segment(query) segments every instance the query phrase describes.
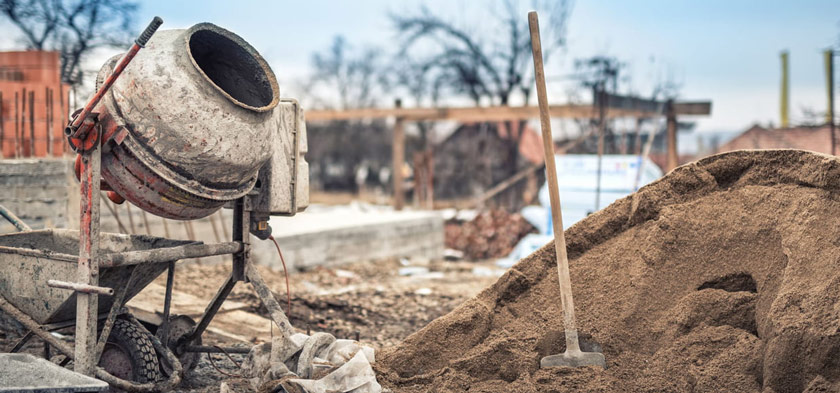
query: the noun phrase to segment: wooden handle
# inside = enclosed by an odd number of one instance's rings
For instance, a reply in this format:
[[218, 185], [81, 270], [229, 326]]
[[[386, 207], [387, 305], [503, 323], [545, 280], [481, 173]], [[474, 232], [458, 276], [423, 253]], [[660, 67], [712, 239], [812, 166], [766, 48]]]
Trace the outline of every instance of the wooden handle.
[[535, 76], [544, 150], [547, 182], [549, 191], [557, 262], [562, 305], [564, 313], [564, 324], [566, 339], [566, 350], [570, 352], [580, 352], [574, 313], [574, 307], [565, 238], [564, 234], [557, 176], [548, 102], [547, 97], [537, 13], [533, 11], [528, 13]]

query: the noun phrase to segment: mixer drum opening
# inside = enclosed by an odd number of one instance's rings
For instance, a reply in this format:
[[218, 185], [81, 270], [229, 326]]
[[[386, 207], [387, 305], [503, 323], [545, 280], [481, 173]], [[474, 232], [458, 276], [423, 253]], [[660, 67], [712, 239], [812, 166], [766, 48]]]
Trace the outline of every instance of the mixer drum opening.
[[256, 51], [236, 36], [227, 37], [224, 31], [215, 31], [199, 25], [189, 36], [188, 42], [189, 52], [194, 63], [203, 75], [208, 78], [213, 85], [238, 105], [257, 110], [269, 110], [277, 98], [276, 93], [263, 60], [256, 55]]

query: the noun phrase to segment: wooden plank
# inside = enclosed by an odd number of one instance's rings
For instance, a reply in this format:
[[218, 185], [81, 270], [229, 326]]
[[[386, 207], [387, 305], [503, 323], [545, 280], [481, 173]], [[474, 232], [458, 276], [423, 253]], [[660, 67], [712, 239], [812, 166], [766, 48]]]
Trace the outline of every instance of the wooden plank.
[[[525, 120], [539, 117], [539, 109], [535, 106], [519, 107], [497, 106], [489, 107], [451, 107], [429, 108], [366, 108], [343, 110], [308, 110], [305, 117], [309, 122], [324, 121], [387, 118], [402, 118], [408, 121], [437, 120], [450, 120], [464, 122], [479, 122], [513, 120]], [[594, 118], [598, 112], [590, 105], [567, 104], [549, 106], [552, 118]], [[701, 115], [710, 114], [711, 108], [711, 102], [687, 102], [676, 104], [677, 115]], [[654, 117], [662, 115], [655, 111], [626, 108], [610, 108], [607, 118], [640, 117]]]
[[704, 101], [700, 102], [674, 102], [674, 110], [675, 114], [679, 116], [684, 115], [710, 115], [711, 113], [712, 103], [708, 101]]

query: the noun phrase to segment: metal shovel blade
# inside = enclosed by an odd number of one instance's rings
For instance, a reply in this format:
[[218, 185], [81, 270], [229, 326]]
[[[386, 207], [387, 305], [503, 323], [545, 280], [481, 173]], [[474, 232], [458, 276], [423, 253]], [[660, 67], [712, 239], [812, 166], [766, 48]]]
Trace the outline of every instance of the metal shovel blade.
[[540, 361], [540, 368], [559, 367], [573, 367], [596, 366], [606, 368], [605, 358], [603, 354], [598, 352], [567, 351], [563, 353], [544, 357]]

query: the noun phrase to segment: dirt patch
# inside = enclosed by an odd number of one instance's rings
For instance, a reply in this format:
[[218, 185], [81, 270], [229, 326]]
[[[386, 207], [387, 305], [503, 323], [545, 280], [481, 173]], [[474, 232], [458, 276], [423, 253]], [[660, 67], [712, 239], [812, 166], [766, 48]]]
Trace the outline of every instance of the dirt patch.
[[449, 314], [434, 321], [395, 347], [383, 350], [376, 365], [381, 383], [397, 392], [580, 392], [774, 392], [831, 391], [840, 388], [840, 250], [840, 159], [801, 151], [776, 151], [741, 151], [711, 157], [679, 168], [653, 184], [578, 223], [566, 232], [579, 327], [606, 356], [608, 368], [539, 369], [539, 357], [563, 351], [563, 326], [553, 247], [544, 247], [509, 270], [497, 282]]

